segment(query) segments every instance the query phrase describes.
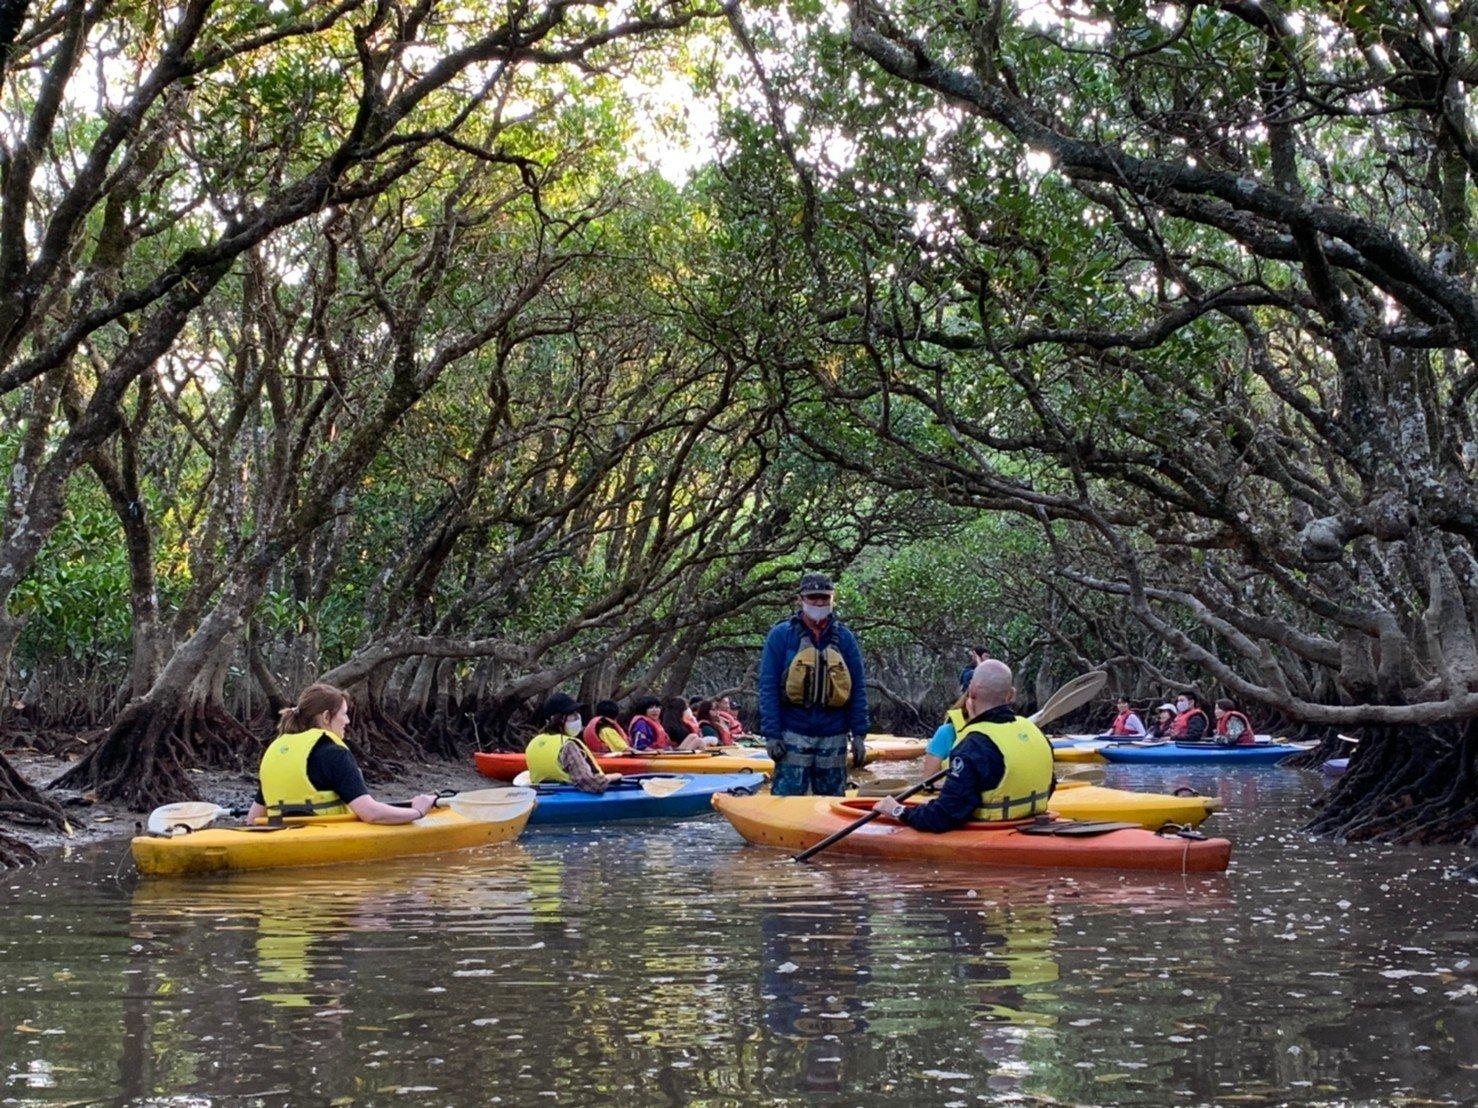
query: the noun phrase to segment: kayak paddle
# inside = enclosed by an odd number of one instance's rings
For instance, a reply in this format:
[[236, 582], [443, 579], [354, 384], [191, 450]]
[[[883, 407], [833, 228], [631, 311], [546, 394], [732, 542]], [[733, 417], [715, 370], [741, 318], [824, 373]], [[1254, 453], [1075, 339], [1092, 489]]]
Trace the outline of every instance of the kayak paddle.
[[[1074, 679], [1063, 686], [1029, 719], [1039, 727], [1067, 714], [1091, 700], [1106, 683], [1107, 675], [1105, 671], [1094, 671]], [[859, 819], [793, 857], [796, 862], [803, 862], [881, 816], [882, 812], [875, 807]], [[947, 766], [936, 773], [893, 797], [902, 802], [947, 776], [949, 770]]]
[[[632, 784], [626, 787], [639, 786], [644, 793], [655, 798], [663, 798], [673, 795], [687, 785], [689, 778], [681, 776], [634, 775], [630, 777], [623, 777], [620, 782], [613, 783], [613, 787], [620, 787], [628, 781]], [[528, 788], [532, 787], [529, 771], [523, 771], [514, 778], [513, 786]], [[493, 792], [506, 790], [483, 790]]]

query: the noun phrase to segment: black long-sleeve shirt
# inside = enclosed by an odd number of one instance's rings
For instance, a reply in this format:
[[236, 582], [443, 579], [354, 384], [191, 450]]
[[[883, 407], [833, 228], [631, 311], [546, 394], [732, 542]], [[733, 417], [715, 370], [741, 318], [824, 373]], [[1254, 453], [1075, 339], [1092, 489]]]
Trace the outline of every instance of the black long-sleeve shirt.
[[[991, 738], [979, 733], [969, 736], [952, 750], [949, 757], [950, 769], [938, 797], [930, 803], [905, 810], [900, 819], [913, 829], [933, 833], [955, 829], [972, 820], [976, 809], [980, 807], [982, 794], [999, 786], [1005, 774], [1005, 758]], [[1002, 705], [973, 718], [970, 722], [1009, 723], [1018, 718], [1011, 707]]]

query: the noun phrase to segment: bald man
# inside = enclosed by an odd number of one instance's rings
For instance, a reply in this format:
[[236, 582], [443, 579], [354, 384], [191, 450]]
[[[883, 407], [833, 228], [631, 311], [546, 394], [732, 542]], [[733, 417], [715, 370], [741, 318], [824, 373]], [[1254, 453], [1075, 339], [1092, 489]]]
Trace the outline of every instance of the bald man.
[[922, 832], [944, 832], [972, 821], [995, 821], [1025, 818], [1045, 813], [1055, 784], [1051, 744], [1031, 720], [1016, 715], [1010, 706], [1017, 697], [1012, 672], [1004, 663], [992, 659], [981, 662], [973, 672], [957, 727], [957, 738], [949, 757], [949, 773], [937, 799], [923, 806], [907, 807], [888, 796], [876, 802], [879, 810]]

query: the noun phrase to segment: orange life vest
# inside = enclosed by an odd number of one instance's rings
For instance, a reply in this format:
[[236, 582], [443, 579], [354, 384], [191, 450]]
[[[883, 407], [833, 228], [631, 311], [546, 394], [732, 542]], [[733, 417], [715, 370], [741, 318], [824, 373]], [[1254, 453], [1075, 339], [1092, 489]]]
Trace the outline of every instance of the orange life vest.
[[591, 752], [598, 754], [611, 753], [610, 748], [599, 738], [599, 730], [608, 727], [618, 732], [623, 740], [628, 740], [627, 734], [616, 719], [609, 717], [597, 716], [586, 725], [582, 733], [582, 739]]
[[658, 721], [643, 715], [633, 719], [629, 733], [633, 747], [637, 747], [636, 736], [636, 725], [639, 720], [644, 721], [652, 730], [655, 737], [650, 746], [640, 749], [671, 750], [673, 745], [663, 725]]
[[1244, 730], [1236, 745], [1253, 745], [1257, 741], [1251, 724], [1245, 714], [1235, 710], [1226, 713], [1216, 724], [1216, 735], [1225, 737], [1228, 733], [1227, 724], [1234, 718], [1240, 719], [1244, 726]]
[[1117, 715], [1111, 727], [1110, 733], [1116, 735], [1126, 735], [1130, 733], [1127, 727], [1127, 720], [1133, 713], [1132, 709]]
[[1193, 707], [1187, 711], [1178, 713], [1171, 725], [1170, 732], [1171, 736], [1177, 738], [1185, 738], [1189, 732], [1189, 721], [1198, 714], [1209, 726], [1209, 722], [1204, 711], [1197, 707]]

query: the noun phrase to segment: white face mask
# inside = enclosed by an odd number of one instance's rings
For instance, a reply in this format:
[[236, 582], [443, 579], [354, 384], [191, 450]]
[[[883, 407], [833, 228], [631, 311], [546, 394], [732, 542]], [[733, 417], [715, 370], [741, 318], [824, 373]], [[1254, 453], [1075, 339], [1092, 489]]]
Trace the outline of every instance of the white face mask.
[[565, 721], [564, 728], [566, 734], [573, 736], [578, 735], [582, 728], [582, 719], [577, 716]]
[[829, 617], [832, 611], [832, 605], [828, 604], [822, 605], [802, 602], [802, 610], [806, 617], [815, 622], [819, 622]]
[[1178, 711], [1184, 712], [1190, 708], [1190, 702], [1185, 699], [1179, 699], [1176, 703]]

